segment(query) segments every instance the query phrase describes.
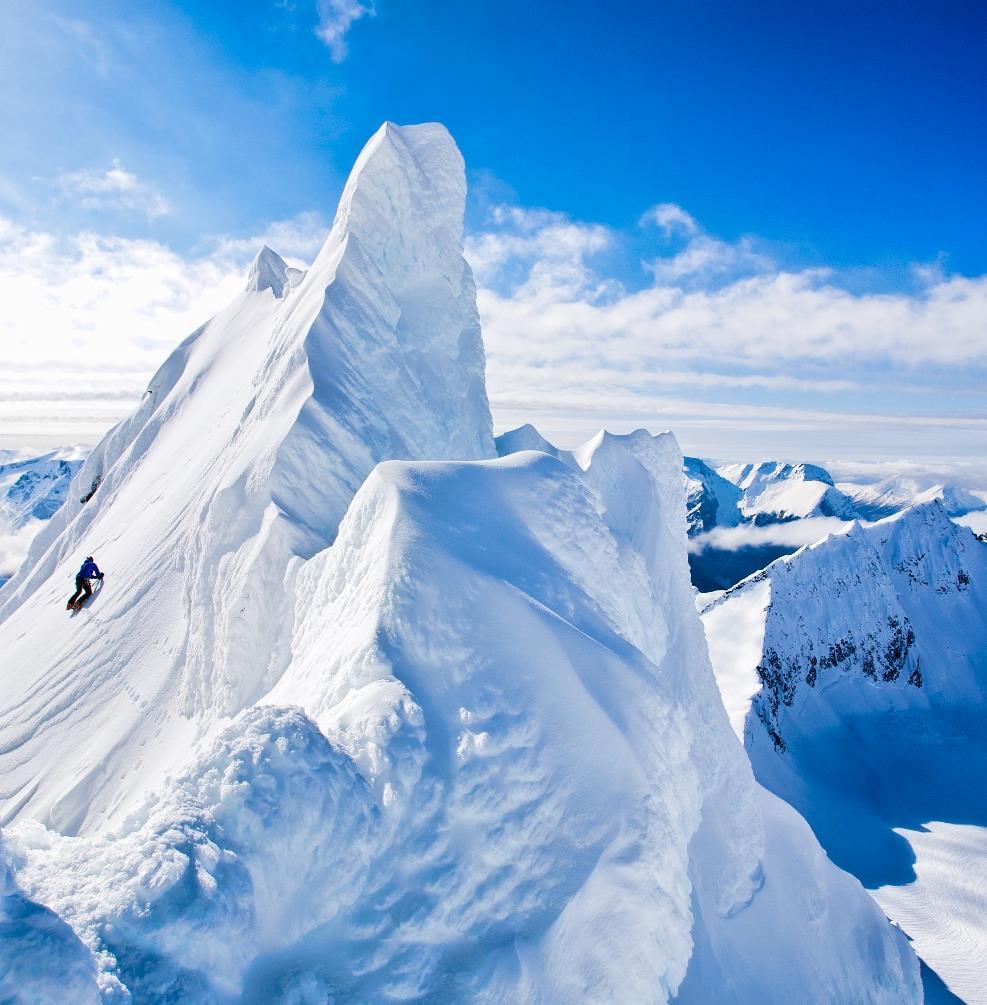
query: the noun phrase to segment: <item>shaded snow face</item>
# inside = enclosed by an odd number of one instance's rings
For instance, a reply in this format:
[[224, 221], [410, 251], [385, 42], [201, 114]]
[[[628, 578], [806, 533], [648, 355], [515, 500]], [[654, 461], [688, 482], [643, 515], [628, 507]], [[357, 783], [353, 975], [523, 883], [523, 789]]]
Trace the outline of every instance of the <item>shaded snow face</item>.
[[[772, 600], [767, 610], [763, 649], [756, 672], [763, 687], [751, 710], [779, 750], [787, 748], [787, 731], [798, 733], [803, 719], [811, 732], [821, 701], [846, 702], [863, 713], [872, 698], [875, 710], [911, 704], [953, 706], [983, 702], [985, 684], [976, 668], [976, 655], [987, 641], [984, 619], [984, 592], [987, 588], [987, 555], [968, 531], [952, 523], [939, 503], [933, 502], [871, 527], [854, 526], [849, 533], [832, 537], [768, 569]], [[871, 687], [858, 687], [860, 678]]]
[[[4, 589], [0, 606], [0, 635], [12, 672], [0, 700], [0, 821], [33, 814], [65, 832], [80, 832], [123, 813], [166, 773], [181, 765], [192, 742], [209, 735], [271, 687], [287, 666], [293, 614], [292, 581], [300, 562], [330, 544], [351, 498], [378, 461], [390, 458], [475, 459], [494, 455], [474, 283], [461, 249], [466, 178], [462, 158], [444, 127], [386, 125], [367, 143], [346, 186], [332, 231], [311, 270], [299, 277], [269, 248], [260, 252], [243, 291], [226, 309], [181, 344], [155, 375], [139, 408], [96, 447], [77, 476], [67, 502], [39, 535], [19, 576]], [[93, 553], [107, 576], [102, 591], [75, 620], [66, 619], [65, 603], [82, 559]]]
[[[962, 872], [984, 852], [987, 817], [982, 794], [987, 788], [987, 744], [982, 733], [987, 693], [987, 546], [949, 519], [940, 501], [932, 501], [869, 527], [858, 527], [779, 561], [712, 604], [703, 615], [717, 677], [736, 728], [741, 730], [757, 779], [803, 813], [833, 860], [877, 892], [881, 904], [915, 939], [927, 962], [957, 991], [981, 986], [983, 975], [971, 971], [968, 960], [983, 958], [968, 921], [987, 916], [987, 902], [966, 892]], [[963, 850], [956, 853], [948, 843], [956, 833], [963, 836]]]

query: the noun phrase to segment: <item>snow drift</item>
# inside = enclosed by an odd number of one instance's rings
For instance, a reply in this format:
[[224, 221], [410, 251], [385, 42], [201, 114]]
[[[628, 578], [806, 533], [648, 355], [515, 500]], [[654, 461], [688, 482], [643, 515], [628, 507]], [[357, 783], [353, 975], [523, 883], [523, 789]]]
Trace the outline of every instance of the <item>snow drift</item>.
[[67, 917], [100, 962], [103, 988], [148, 999], [290, 1001], [305, 995], [347, 1000], [544, 1001], [710, 1001], [791, 1002], [819, 993], [828, 1000], [919, 1001], [917, 966], [905, 942], [852, 880], [830, 865], [796, 814], [757, 786], [718, 701], [688, 580], [679, 457], [673, 438], [640, 433], [630, 437], [599, 436], [581, 450], [578, 470], [533, 451], [482, 464], [381, 464], [357, 494], [334, 545], [306, 563], [299, 575], [291, 666], [261, 704], [241, 714], [193, 765], [124, 827], [98, 837], [58, 837], [28, 823], [13, 836], [22, 893]]

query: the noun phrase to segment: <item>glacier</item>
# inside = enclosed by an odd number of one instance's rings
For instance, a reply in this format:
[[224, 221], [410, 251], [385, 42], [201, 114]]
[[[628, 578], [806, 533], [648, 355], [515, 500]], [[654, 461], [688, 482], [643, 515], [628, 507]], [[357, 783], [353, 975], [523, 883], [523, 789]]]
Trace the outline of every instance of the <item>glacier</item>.
[[[273, 250], [261, 249], [241, 295], [177, 349], [152, 380], [141, 406], [95, 448], [0, 602], [0, 638], [12, 672], [0, 701], [0, 999], [16, 1002], [325, 1002], [329, 1001], [726, 1002], [823, 1000], [900, 1003], [923, 1000], [918, 959], [858, 881], [831, 863], [797, 811], [757, 782], [719, 695], [689, 577], [683, 459], [672, 434], [602, 432], [574, 451], [557, 451], [530, 430], [493, 442], [473, 281], [461, 250], [465, 189], [463, 160], [444, 127], [387, 124], [369, 141], [349, 177], [330, 236], [309, 271], [288, 270]], [[92, 551], [106, 572], [106, 586], [78, 616], [62, 608], [80, 557]]]

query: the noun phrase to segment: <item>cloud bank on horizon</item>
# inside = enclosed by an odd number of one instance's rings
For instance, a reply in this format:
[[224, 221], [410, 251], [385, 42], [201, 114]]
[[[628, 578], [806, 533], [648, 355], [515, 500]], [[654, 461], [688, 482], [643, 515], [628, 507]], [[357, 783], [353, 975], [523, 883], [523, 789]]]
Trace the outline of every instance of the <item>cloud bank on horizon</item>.
[[[502, 426], [533, 419], [563, 441], [573, 441], [602, 425], [670, 427], [719, 456], [749, 452], [772, 440], [826, 456], [851, 455], [854, 439], [872, 456], [905, 456], [927, 442], [930, 454], [975, 456], [987, 428], [980, 392], [987, 372], [987, 276], [968, 278], [916, 266], [911, 290], [887, 292], [850, 291], [837, 270], [784, 265], [765, 241], [749, 235], [731, 243], [711, 235], [683, 208], [666, 202], [644, 212], [639, 229], [627, 233], [544, 209], [498, 204], [489, 209], [484, 225], [468, 235], [466, 251], [476, 273], [487, 350], [491, 401]], [[63, 238], [0, 220], [0, 434], [10, 439], [28, 433], [70, 440], [92, 439], [131, 408], [167, 350], [225, 304], [242, 282], [243, 269], [263, 242], [302, 267], [313, 258], [330, 226], [324, 215], [308, 210], [247, 237], [213, 237], [202, 251], [183, 255], [160, 241], [84, 231]], [[118, 166], [102, 178], [75, 180], [85, 199], [128, 199], [131, 212], [148, 216], [148, 187]], [[649, 251], [629, 270], [615, 261], [643, 247]]]

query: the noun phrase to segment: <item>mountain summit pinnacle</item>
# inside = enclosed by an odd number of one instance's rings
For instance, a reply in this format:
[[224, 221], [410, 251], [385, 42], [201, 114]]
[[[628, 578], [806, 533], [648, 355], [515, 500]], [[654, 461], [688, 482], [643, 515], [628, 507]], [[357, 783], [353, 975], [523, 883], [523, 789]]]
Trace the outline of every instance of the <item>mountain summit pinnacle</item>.
[[282, 258], [265, 244], [261, 248], [249, 268], [246, 289], [250, 291], [260, 292], [269, 288], [276, 298], [282, 298], [287, 281], [287, 266]]
[[[84, 505], [77, 490], [36, 541], [19, 575], [4, 589], [0, 634], [10, 672], [0, 697], [0, 820], [30, 814], [67, 833], [82, 832], [126, 811], [185, 756], [190, 744], [209, 735], [276, 683], [289, 661], [294, 580], [301, 563], [331, 543], [353, 495], [377, 462], [389, 459], [471, 460], [495, 456], [484, 378], [484, 356], [472, 273], [461, 252], [466, 186], [463, 159], [444, 127], [387, 125], [366, 144], [345, 188], [334, 226], [314, 266], [287, 290], [285, 262], [263, 247], [250, 269], [248, 288], [174, 351], [151, 381], [152, 393], [94, 449], [78, 477], [80, 486], [100, 485]], [[81, 555], [98, 553], [108, 583], [88, 615], [98, 625], [99, 644], [83, 642], [50, 599], [72, 582]]]

